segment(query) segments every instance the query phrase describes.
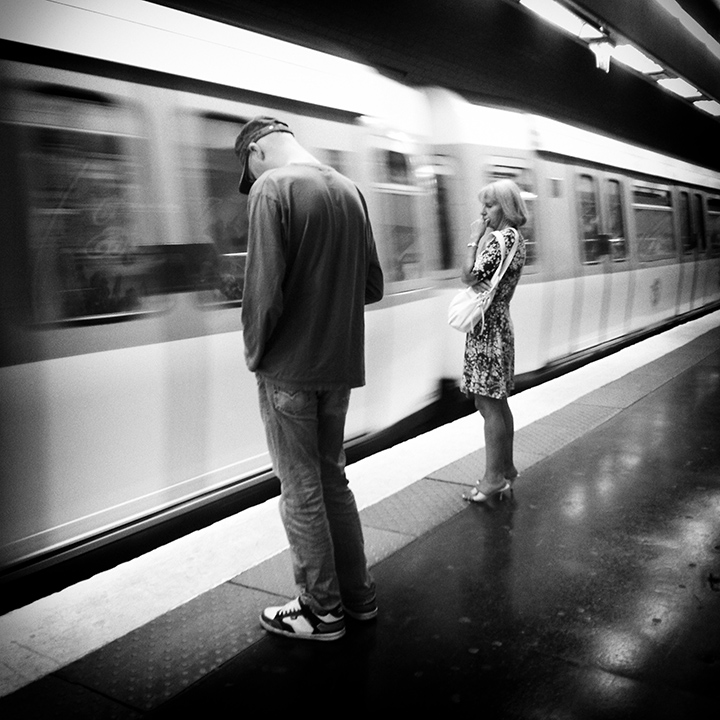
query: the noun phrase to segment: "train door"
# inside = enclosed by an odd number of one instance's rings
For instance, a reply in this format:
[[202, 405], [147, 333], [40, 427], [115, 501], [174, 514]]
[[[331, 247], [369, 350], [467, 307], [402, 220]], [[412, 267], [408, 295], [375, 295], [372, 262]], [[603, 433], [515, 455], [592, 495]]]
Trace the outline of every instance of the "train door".
[[241, 311], [248, 231], [246, 197], [238, 193], [239, 167], [234, 151], [235, 139], [246, 121], [257, 110], [215, 98], [178, 94], [174, 109], [175, 120], [180, 130], [165, 149], [180, 180], [183, 203], [178, 212], [191, 239], [201, 247], [211, 249], [213, 261], [207, 268], [207, 281], [184, 301], [183, 321], [192, 332], [192, 337], [179, 338], [167, 363], [175, 386], [186, 388], [170, 401], [172, 405], [175, 476], [184, 479], [187, 489], [195, 492], [253, 476], [270, 466], [257, 401], [255, 378], [246, 370], [243, 353]]
[[4, 469], [0, 542], [0, 565], [64, 545], [125, 522], [129, 516], [153, 510], [164, 473], [163, 439], [165, 386], [158, 338], [164, 338], [173, 301], [165, 292], [163, 242], [164, 236], [153, 179], [154, 153], [146, 115], [129, 83], [44, 68], [7, 65], [16, 83], [3, 97], [3, 152], [12, 156], [12, 192], [13, 238], [7, 242], [23, 256], [22, 273], [11, 281], [23, 294], [12, 299], [17, 313], [11, 325], [13, 357], [0, 368], [0, 450]]
[[720, 196], [716, 195], [710, 195], [706, 196], [707, 218], [708, 256], [708, 282], [706, 288], [706, 302], [717, 300], [720, 296]]
[[678, 313], [681, 314], [693, 309], [698, 291], [698, 281], [699, 271], [698, 254], [699, 236], [691, 202], [691, 193], [684, 188], [677, 193], [677, 230], [681, 255], [680, 276], [678, 291]]
[[707, 260], [707, 241], [705, 219], [705, 208], [703, 195], [698, 192], [692, 192], [690, 199], [690, 229], [693, 245], [693, 252], [696, 259], [696, 275], [695, 292], [693, 298], [694, 307], [702, 306], [705, 302], [706, 290], [709, 274], [709, 264]]
[[720, 235], [720, 197], [683, 189], [679, 191], [677, 212], [678, 220], [678, 233], [682, 263], [682, 282], [679, 295], [679, 312], [684, 312], [707, 304], [720, 295]]
[[385, 298], [379, 306], [371, 306], [367, 315], [366, 353], [368, 378], [367, 386], [357, 394], [364, 399], [366, 410], [376, 425], [383, 426], [401, 420], [435, 399], [444, 362], [442, 338], [430, 329], [446, 325], [446, 308], [437, 296], [438, 273], [443, 267], [443, 252], [439, 243], [436, 176], [426, 148], [405, 136], [382, 133], [373, 127], [368, 135], [370, 145], [368, 149], [371, 188], [369, 206], [378, 251], [385, 278]]
[[638, 262], [637, 282], [634, 290], [632, 315], [633, 329], [649, 326], [673, 316], [676, 312], [678, 291], [680, 279], [680, 268], [675, 230], [673, 196], [671, 188], [664, 184], [636, 180], [631, 183], [633, 235]]
[[542, 326], [540, 314], [544, 299], [543, 295], [544, 289], [539, 277], [539, 259], [537, 245], [537, 206], [538, 192], [535, 170], [529, 159], [524, 157], [490, 156], [485, 169], [488, 182], [506, 179], [513, 180], [519, 187], [527, 209], [526, 222], [520, 229], [525, 242], [526, 257], [520, 285], [515, 294], [511, 306], [511, 317], [522, 318], [522, 332], [516, 334], [516, 375], [528, 372], [538, 367], [538, 352], [543, 346]]
[[534, 313], [542, 312], [538, 324], [540, 331], [540, 340], [536, 343], [534, 352], [538, 355], [535, 367], [541, 367], [570, 353], [570, 330], [573, 313], [574, 287], [578, 264], [575, 230], [570, 210], [574, 205], [574, 180], [573, 167], [543, 156], [538, 163], [540, 198], [538, 209], [541, 245], [537, 252], [540, 286], [542, 290], [542, 296], [534, 309]]
[[581, 264], [583, 268], [576, 286], [572, 339], [575, 352], [615, 338], [625, 333], [627, 312], [631, 290], [628, 268], [628, 248], [626, 222], [624, 180], [612, 174], [581, 171], [576, 178], [576, 201]]

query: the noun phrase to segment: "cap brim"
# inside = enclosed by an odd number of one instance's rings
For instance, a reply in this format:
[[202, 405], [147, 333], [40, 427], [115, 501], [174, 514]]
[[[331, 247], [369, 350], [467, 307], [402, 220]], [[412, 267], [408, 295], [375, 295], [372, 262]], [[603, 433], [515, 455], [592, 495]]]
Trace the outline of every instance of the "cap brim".
[[238, 188], [240, 194], [244, 194], [245, 195], [249, 194], [250, 189], [252, 186], [253, 182], [250, 178], [248, 170], [248, 159], [246, 156], [246, 159]]

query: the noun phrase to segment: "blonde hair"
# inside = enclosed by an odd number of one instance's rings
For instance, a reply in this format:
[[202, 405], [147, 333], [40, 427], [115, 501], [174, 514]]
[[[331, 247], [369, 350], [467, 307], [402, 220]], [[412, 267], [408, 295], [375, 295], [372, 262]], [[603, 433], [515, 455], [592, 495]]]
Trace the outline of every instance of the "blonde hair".
[[526, 223], [528, 216], [528, 211], [519, 187], [515, 182], [509, 179], [501, 179], [487, 185], [480, 190], [478, 197], [481, 202], [484, 202], [486, 198], [493, 197], [497, 201], [501, 208], [504, 216], [510, 224], [516, 227], [522, 226]]

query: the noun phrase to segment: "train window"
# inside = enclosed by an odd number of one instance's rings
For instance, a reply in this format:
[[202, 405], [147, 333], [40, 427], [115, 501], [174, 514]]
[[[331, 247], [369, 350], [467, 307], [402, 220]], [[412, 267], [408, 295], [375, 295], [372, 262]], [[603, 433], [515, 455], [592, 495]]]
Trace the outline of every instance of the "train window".
[[520, 189], [528, 211], [527, 222], [522, 226], [521, 231], [525, 240], [526, 252], [525, 268], [529, 268], [537, 263], [536, 228], [536, 195], [534, 177], [530, 169], [516, 165], [508, 164], [512, 161], [505, 160], [504, 164], [496, 163], [489, 168], [489, 177], [491, 182], [502, 178], [512, 179]]
[[701, 253], [706, 250], [706, 237], [702, 197], [699, 193], [694, 195], [693, 210], [693, 221], [694, 231], [697, 237], [697, 246]]
[[202, 243], [211, 243], [217, 251], [217, 267], [208, 269], [208, 289], [200, 295], [202, 303], [235, 305], [241, 301], [247, 252], [248, 221], [247, 214], [247, 197], [238, 192], [240, 173], [238, 159], [234, 152], [235, 140], [243, 124], [242, 120], [208, 115], [200, 118], [200, 157], [202, 165], [199, 170], [200, 182], [187, 183], [192, 191], [200, 192], [200, 197], [193, 197], [190, 205], [191, 211], [198, 211]]
[[390, 150], [385, 152], [385, 160], [384, 164], [385, 172], [385, 181], [389, 183], [400, 185], [413, 185], [411, 167], [408, 156], [400, 152]]
[[633, 204], [636, 234], [639, 256], [642, 261], [652, 261], [671, 258], [676, 255], [673, 226], [672, 204], [670, 190], [664, 187], [647, 184], [635, 183], [633, 190]]
[[157, 241], [148, 231], [147, 215], [149, 204], [145, 197], [138, 160], [142, 153], [133, 112], [94, 93], [74, 93], [71, 89], [42, 88], [24, 90], [20, 99], [19, 126], [22, 143], [20, 154], [26, 173], [28, 216], [28, 244], [31, 268], [32, 313], [36, 323], [82, 320], [86, 322], [102, 322], [103, 318], [129, 316], [163, 307], [165, 303], [157, 298], [163, 261], [157, 254]]
[[454, 172], [448, 160], [437, 155], [434, 170], [434, 177], [436, 185], [436, 213], [439, 237], [440, 263], [441, 269], [446, 270], [454, 268], [457, 264], [453, 255], [453, 247], [454, 243], [451, 216], [451, 182]]
[[688, 192], [681, 192], [679, 196], [679, 219], [680, 241], [683, 253], [685, 255], [693, 253], [696, 249], [697, 245], [697, 235], [693, 233], [691, 215], [690, 197]]
[[422, 258], [415, 219], [414, 207], [415, 203], [415, 196], [411, 194], [387, 193], [386, 198], [389, 214], [390, 222], [385, 225], [385, 229], [389, 234], [390, 251], [391, 255], [389, 267], [386, 267], [390, 281], [400, 281], [418, 278], [422, 276]]
[[347, 152], [335, 149], [320, 148], [314, 151], [314, 154], [318, 159], [347, 177], [351, 177], [350, 164]]
[[578, 180], [578, 203], [581, 238], [583, 250], [583, 262], [589, 264], [599, 262], [608, 255], [608, 246], [600, 237], [600, 226], [599, 203], [596, 179], [589, 175], [581, 175]]
[[707, 208], [709, 244], [711, 255], [716, 256], [720, 255], [720, 197], [716, 196], [709, 196], [707, 199]]
[[391, 150], [379, 150], [380, 170], [379, 174], [383, 181], [376, 186], [383, 206], [382, 221], [379, 227], [375, 228], [380, 244], [381, 261], [388, 281], [397, 282], [416, 279], [422, 277], [424, 270], [424, 260], [419, 223], [420, 216], [418, 203], [424, 191], [416, 184], [414, 171], [409, 157], [403, 153]]
[[627, 260], [627, 246], [624, 221], [624, 212], [622, 188], [621, 183], [617, 180], [610, 179], [605, 182], [605, 195], [607, 211], [607, 221], [605, 229], [608, 240], [608, 250], [610, 259], [615, 262], [621, 262]]

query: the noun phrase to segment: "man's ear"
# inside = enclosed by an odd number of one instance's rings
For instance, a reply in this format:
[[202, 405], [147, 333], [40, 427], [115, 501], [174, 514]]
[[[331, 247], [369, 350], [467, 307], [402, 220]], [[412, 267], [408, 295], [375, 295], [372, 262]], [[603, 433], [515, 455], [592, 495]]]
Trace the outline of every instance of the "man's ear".
[[264, 161], [265, 155], [263, 148], [259, 146], [256, 142], [251, 142], [248, 148], [248, 153], [253, 152], [257, 154], [257, 160]]

